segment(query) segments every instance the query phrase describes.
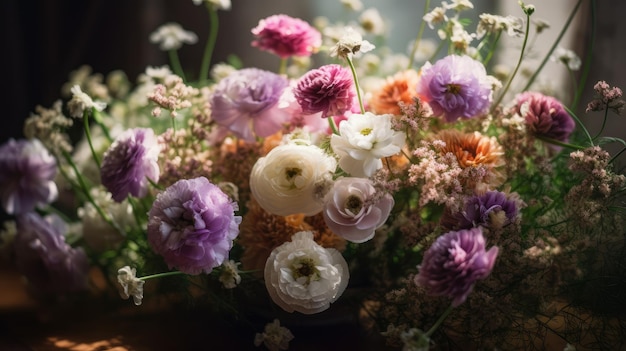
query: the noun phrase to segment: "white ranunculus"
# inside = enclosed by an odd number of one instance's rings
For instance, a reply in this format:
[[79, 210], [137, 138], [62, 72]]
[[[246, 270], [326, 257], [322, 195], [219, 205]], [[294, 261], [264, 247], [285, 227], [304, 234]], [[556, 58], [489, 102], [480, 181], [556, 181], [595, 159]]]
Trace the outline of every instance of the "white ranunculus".
[[264, 157], [258, 159], [251, 172], [250, 185], [252, 193], [261, 207], [270, 213], [283, 216], [299, 213], [309, 216], [319, 213], [323, 207], [323, 190], [330, 186], [332, 174], [336, 167], [336, 161], [317, 146], [294, 143], [287, 143], [274, 148]]
[[297, 311], [304, 314], [314, 314], [328, 309], [331, 304], [339, 298], [347, 286], [349, 278], [349, 270], [346, 262], [341, 253], [332, 248], [325, 248], [316, 243], [313, 239], [313, 233], [308, 231], [302, 231], [295, 234], [290, 242], [286, 242], [274, 249], [266, 262], [264, 274], [266, 287], [273, 301], [287, 312]]
[[393, 130], [391, 122], [393, 115], [376, 115], [370, 112], [363, 114], [352, 114], [346, 121], [342, 121], [339, 127], [340, 135], [332, 134], [331, 139], [331, 146], [333, 150], [339, 157], [339, 166], [354, 177], [369, 177], [382, 167], [382, 158], [394, 155], [400, 152], [406, 138], [405, 133]]

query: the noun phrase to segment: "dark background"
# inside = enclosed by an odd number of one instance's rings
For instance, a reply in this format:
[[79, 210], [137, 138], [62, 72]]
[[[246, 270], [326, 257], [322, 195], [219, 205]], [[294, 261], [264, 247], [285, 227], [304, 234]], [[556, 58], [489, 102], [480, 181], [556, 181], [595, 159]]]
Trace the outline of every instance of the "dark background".
[[[0, 26], [2, 53], [0, 62], [4, 79], [0, 95], [3, 108], [1, 113], [0, 144], [10, 137], [22, 137], [22, 123], [39, 104], [47, 108], [60, 96], [61, 86], [67, 81], [69, 73], [84, 64], [90, 65], [94, 72], [106, 74], [113, 70], [124, 69], [132, 83], [147, 65], [156, 66], [167, 64], [167, 55], [148, 41], [149, 34], [162, 24], [171, 21], [181, 23], [185, 29], [195, 32], [200, 37], [197, 44], [184, 46], [179, 52], [183, 66], [196, 74], [199, 68], [203, 49], [208, 33], [208, 14], [202, 6], [196, 6], [189, 0], [2, 0], [0, 4]], [[220, 31], [213, 62], [224, 61], [229, 53], [236, 53], [246, 65], [276, 70], [278, 64], [274, 56], [250, 47], [252, 36], [249, 31], [263, 18], [273, 14], [284, 13], [307, 20], [312, 20], [311, 2], [305, 1], [262, 0], [233, 0], [232, 11], [220, 11]], [[578, 111], [580, 116], [598, 127], [602, 117], [598, 114], [587, 116], [583, 113], [584, 106], [593, 94], [593, 84], [601, 79], [626, 89], [626, 23], [620, 16], [626, 12], [626, 1], [597, 1], [597, 33], [590, 76]], [[584, 22], [574, 29], [578, 54], [583, 55], [590, 31], [590, 24]], [[607, 131], [626, 139], [626, 117], [610, 116]], [[590, 18], [589, 0], [583, 3], [582, 17]], [[573, 4], [575, 0], [557, 0]], [[402, 23], [393, 24], [402, 31]], [[325, 0], [315, 5], [323, 6]]]

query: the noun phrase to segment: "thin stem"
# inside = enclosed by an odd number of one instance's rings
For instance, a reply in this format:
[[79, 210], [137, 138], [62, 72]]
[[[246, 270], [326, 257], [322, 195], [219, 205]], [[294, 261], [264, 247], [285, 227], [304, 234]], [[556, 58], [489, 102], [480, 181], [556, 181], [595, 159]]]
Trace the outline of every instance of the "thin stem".
[[170, 272], [166, 272], [154, 274], [142, 277], [138, 277], [138, 279], [143, 280], [143, 281], [151, 279], [164, 277], [169, 276], [180, 275], [184, 275], [184, 273], [179, 271], [172, 271]]
[[567, 143], [554, 139], [538, 135], [537, 134], [536, 138], [545, 142], [555, 145], [568, 148], [579, 150], [586, 148], [581, 146]]
[[522, 91], [528, 90], [535, 80], [545, 65], [560, 42], [564, 34], [569, 27], [583, 0], [579, 0], [571, 13], [562, 29], [557, 38], [539, 66], [535, 71]]
[[605, 109], [605, 110], [603, 121], [601, 127], [599, 131], [593, 138], [593, 140], [596, 140], [603, 132], [608, 118], [608, 114], [609, 108], [608, 103]]
[[[89, 110], [85, 110], [83, 114], [84, 128], [85, 135], [87, 139], [93, 158], [96, 164], [98, 169], [102, 168], [101, 167], [101, 164], [98, 156], [94, 148], [92, 140], [90, 131], [89, 118]], [[92, 111], [95, 111], [95, 108], [91, 108]]]
[[219, 27], [219, 19], [216, 8], [207, 1], [207, 8], [209, 13], [210, 19], [210, 29], [209, 34], [205, 48], [201, 65], [199, 80], [201, 84], [208, 80], [209, 69], [212, 58], [212, 56], [215, 46], [217, 40], [217, 36]]
[[585, 86], [591, 67], [592, 59], [592, 55], [594, 50], [594, 46], [596, 34], [596, 0], [591, 0], [591, 37], [589, 49], [587, 51], [585, 59], [585, 63], [583, 69], [578, 85], [578, 89], [575, 95], [574, 99], [572, 103], [572, 110], [576, 110], [579, 102], [584, 90]]
[[[413, 66], [415, 58], [415, 55], [419, 46], [419, 44], [423, 35], [423, 32], [426, 24], [423, 18], [415, 41], [412, 48], [411, 54], [409, 59], [409, 63], [407, 69], [411, 69]], [[426, 0], [425, 2], [424, 9], [423, 13], [426, 14], [430, 6], [430, 0]]]
[[530, 26], [530, 15], [526, 14], [526, 29], [524, 39], [519, 57], [518, 62], [505, 87], [500, 94], [498, 98], [494, 103], [490, 112], [493, 113], [493, 112], [503, 99], [520, 67], [524, 57], [524, 52], [528, 41]]
[[500, 38], [501, 38], [502, 30], [499, 30], [497, 34], [495, 39], [490, 47], [490, 50], [488, 54], [483, 63], [485, 67], [486, 67], [493, 56], [495, 52], [497, 44], [498, 43]]
[[287, 67], [288, 59], [286, 58], [281, 58], [280, 60], [279, 69], [278, 73], [281, 75], [285, 75], [287, 72]]
[[105, 136], [109, 141], [113, 141], [108, 128], [104, 123], [101, 116], [100, 117], [100, 112], [94, 109], [92, 111], [92, 115], [97, 124], [100, 126]]
[[452, 311], [454, 306], [450, 305], [439, 318], [435, 323], [425, 334], [426, 337], [430, 337], [443, 322]]
[[595, 145], [594, 144], [593, 140], [594, 140], [589, 133], [589, 132], [585, 126], [582, 122], [572, 110], [565, 106], [563, 106], [564, 108], [568, 113], [576, 122], [578, 124], [585, 134], [591, 146]]
[[348, 63], [352, 73], [355, 85], [357, 95], [361, 114], [365, 114], [365, 111], [363, 103], [359, 84], [357, 75], [356, 70], [352, 61], [350, 57], [346, 55], [346, 59]]
[[171, 63], [175, 73], [183, 79], [183, 81], [187, 81], [186, 80], [183, 69], [180, 62], [177, 52], [177, 50], [173, 49], [172, 49], [168, 51], [170, 62]]
[[328, 123], [331, 130], [333, 134], [340, 135], [340, 134], [337, 127], [336, 123], [333, 117], [331, 116], [332, 117], [327, 117]]

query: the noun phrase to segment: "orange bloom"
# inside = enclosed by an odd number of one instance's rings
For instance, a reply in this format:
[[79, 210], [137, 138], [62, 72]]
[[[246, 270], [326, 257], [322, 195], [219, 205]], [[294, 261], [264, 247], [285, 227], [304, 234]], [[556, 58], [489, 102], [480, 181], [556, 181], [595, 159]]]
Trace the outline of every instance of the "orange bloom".
[[326, 227], [322, 215], [307, 217], [300, 214], [285, 216], [274, 215], [267, 212], [260, 207], [253, 198], [248, 204], [248, 210], [240, 226], [240, 232], [237, 240], [244, 250], [241, 260], [243, 268], [247, 270], [258, 270], [262, 276], [266, 261], [272, 250], [287, 241], [291, 240], [292, 235], [300, 231], [312, 231], [314, 235], [314, 241], [324, 247], [332, 247], [342, 251], [345, 247], [345, 240], [333, 233]]
[[413, 70], [408, 70], [399, 72], [392, 77], [388, 77], [385, 83], [378, 91], [374, 92], [369, 102], [369, 104], [373, 111], [378, 114], [388, 114], [401, 115], [401, 110], [398, 104], [400, 102], [407, 104], [413, 104], [413, 98], [417, 96], [416, 88], [418, 81], [418, 73]]
[[456, 158], [460, 167], [463, 169], [483, 167], [490, 173], [484, 180], [490, 179], [489, 184], [494, 187], [500, 185], [504, 181], [504, 177], [498, 169], [505, 164], [503, 157], [504, 153], [502, 147], [494, 137], [483, 136], [480, 132], [464, 133], [457, 130], [445, 130], [438, 133], [433, 139], [445, 142], [445, 146], [441, 147], [440, 152], [443, 154], [452, 153]]

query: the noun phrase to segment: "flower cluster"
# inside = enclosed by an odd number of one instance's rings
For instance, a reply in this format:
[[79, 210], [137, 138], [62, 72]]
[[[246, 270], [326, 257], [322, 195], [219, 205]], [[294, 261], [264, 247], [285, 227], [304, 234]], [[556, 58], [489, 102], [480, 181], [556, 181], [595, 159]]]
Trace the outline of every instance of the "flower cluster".
[[[434, 29], [447, 53], [437, 53], [420, 34], [405, 53], [390, 53], [383, 40], [388, 27], [376, 9], [363, 10], [360, 1], [341, 1], [357, 17], [355, 22], [333, 25], [321, 18], [314, 25], [282, 13], [264, 18], [249, 33], [254, 47], [277, 56], [278, 72], [211, 62], [210, 54], [204, 55], [197, 79], [186, 78], [176, 53], [185, 44], [195, 44], [199, 37], [176, 24], [165, 24], [149, 38], [170, 54], [171, 67], [148, 67], [135, 87], [120, 74], [112, 73], [106, 84], [83, 69], [74, 73], [67, 85], [71, 97], [48, 110], [39, 106], [24, 128], [28, 139], [11, 140], [0, 147], [0, 197], [2, 209], [13, 217], [0, 241], [34, 292], [70, 295], [88, 288], [89, 266], [98, 267], [126, 300], [132, 296], [136, 305], [153, 299], [154, 288], [145, 293], [143, 288], [176, 275], [190, 284], [173, 284], [207, 297], [218, 307], [226, 299], [241, 298], [241, 303], [256, 306], [261, 301], [303, 318], [332, 309], [352, 287], [367, 287], [357, 295], [371, 332], [380, 332], [391, 344], [410, 349], [428, 349], [432, 342], [446, 346], [466, 342], [474, 348], [523, 348], [518, 339], [532, 343], [556, 323], [545, 318], [586, 317], [598, 301], [589, 296], [599, 284], [612, 289], [612, 278], [590, 283], [604, 274], [614, 258], [623, 267], [623, 204], [619, 204], [626, 188], [626, 177], [614, 167], [620, 151], [612, 156], [602, 145], [611, 142], [626, 145], [620, 138], [591, 134], [577, 116], [576, 99], [551, 93], [532, 76], [526, 87], [516, 91], [512, 83], [526, 55], [534, 6], [521, 3], [520, 17], [481, 14], [474, 29], [464, 14], [474, 6], [467, 0], [453, 0], [424, 11], [422, 28]], [[283, 351], [296, 336], [273, 316], [262, 332], [250, 336], [251, 343]], [[586, 113], [623, 112], [622, 91], [601, 80], [593, 87], [598, 97], [587, 105]], [[490, 64], [502, 34], [520, 42], [519, 63], [504, 74]], [[575, 331], [609, 329], [595, 321], [593, 325], [567, 323], [557, 332], [569, 345], [583, 342]], [[573, 51], [561, 49], [545, 54], [572, 71], [581, 65]], [[193, 0], [216, 18], [218, 10], [230, 10], [230, 1]], [[85, 126], [81, 140], [72, 140], [66, 111]], [[620, 338], [620, 334], [596, 335], [606, 346]], [[248, 308], [234, 309], [223, 308], [245, 319]], [[209, 37], [207, 54], [215, 43]], [[537, 35], [547, 28], [537, 24]]]

